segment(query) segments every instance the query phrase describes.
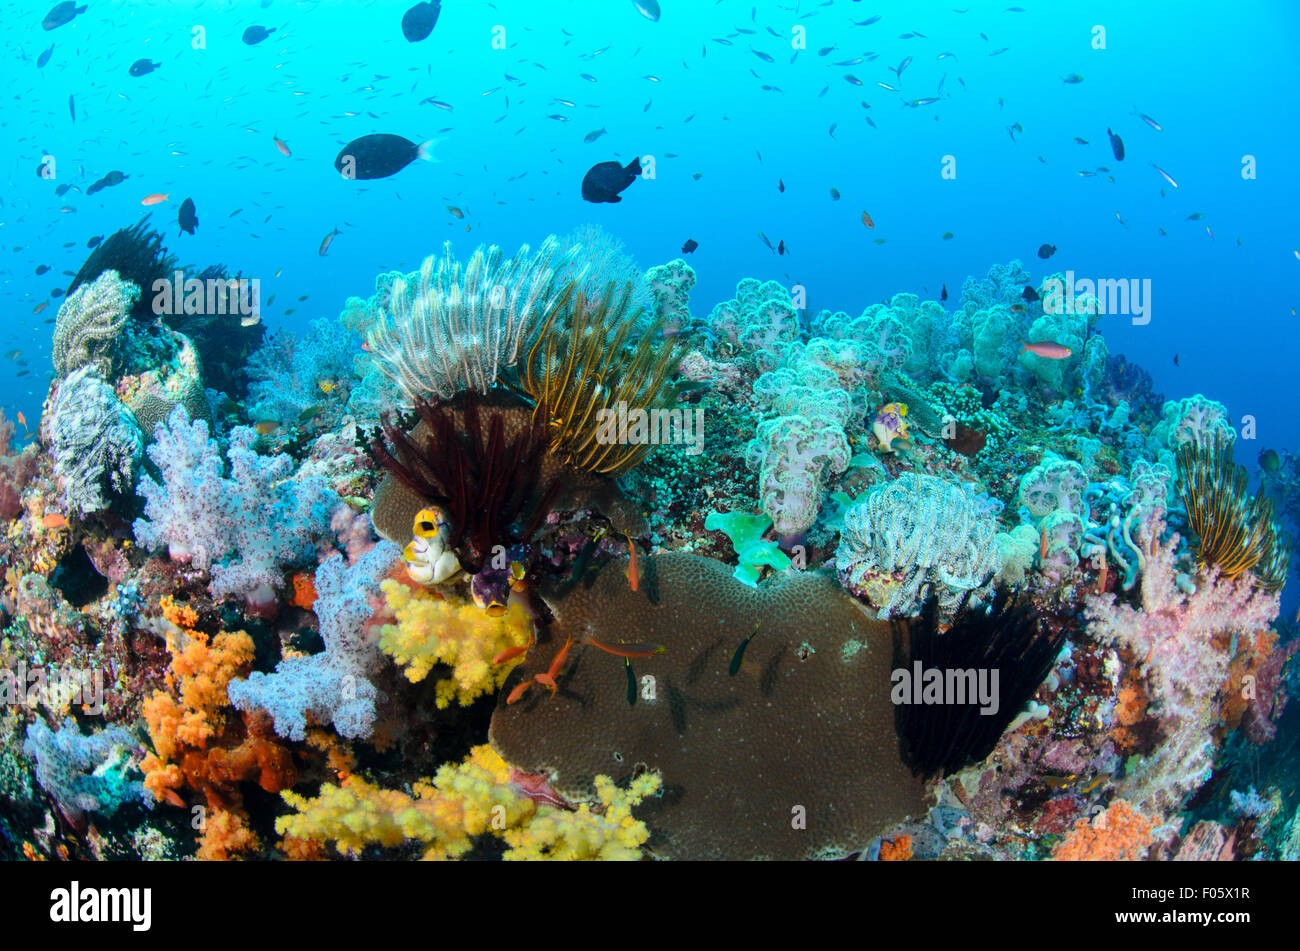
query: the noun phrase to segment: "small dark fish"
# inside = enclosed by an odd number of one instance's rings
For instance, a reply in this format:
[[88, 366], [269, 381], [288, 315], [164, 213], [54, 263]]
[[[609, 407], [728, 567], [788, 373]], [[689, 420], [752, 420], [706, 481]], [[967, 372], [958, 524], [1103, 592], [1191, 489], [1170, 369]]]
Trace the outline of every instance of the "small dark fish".
[[830, 187], [830, 194], [831, 200], [836, 201], [840, 200], [840, 192], [834, 187]]
[[634, 706], [637, 698], [636, 679], [631, 663], [631, 658], [625, 658], [625, 662], [627, 681], [627, 701], [629, 706]]
[[687, 239], [681, 249], [683, 254], [693, 253], [699, 246], [697, 242], [693, 239]]
[[630, 186], [641, 173], [640, 158], [635, 158], [625, 167], [615, 160], [596, 164], [588, 170], [581, 184], [581, 193], [583, 199], [593, 203], [617, 203], [622, 201], [620, 193]]
[[53, 44], [49, 48], [40, 54], [36, 62], [37, 68], [43, 68], [49, 61], [52, 55], [54, 48]]
[[160, 67], [161, 63], [154, 63], [145, 57], [134, 62], [129, 68], [129, 74], [134, 77], [140, 77], [148, 74]]
[[766, 235], [761, 231], [761, 230], [757, 232], [758, 236], [763, 243], [771, 250], [775, 251], [775, 249]]
[[1035, 302], [1041, 299], [1040, 295], [1032, 285], [1026, 285], [1023, 290], [1022, 295], [1022, 299], [1028, 302]]
[[[335, 228], [323, 238], [318, 250], [318, 256], [325, 256], [334, 238], [342, 232]], [[268, 300], [268, 305], [271, 303]]]
[[56, 196], [61, 197], [72, 187], [70, 184], [64, 183], [56, 187], [55, 192]]
[[1108, 127], [1107, 131], [1110, 141], [1113, 153], [1117, 161], [1122, 161], [1125, 156], [1125, 152], [1124, 145], [1120, 136], [1114, 133]]
[[50, 270], [50, 266], [42, 264], [37, 266], [35, 270], [35, 274], [39, 276], [49, 271]]
[[1067, 84], [1076, 84], [1080, 83], [1085, 79], [1081, 74], [1073, 73], [1063, 78], [1063, 82]]
[[658, 22], [661, 15], [661, 9], [658, 0], [633, 0], [634, 6], [641, 15], [654, 22]]
[[601, 129], [590, 132], [584, 136], [584, 142], [589, 144], [596, 141], [608, 131], [602, 127]]
[[432, 140], [419, 145], [398, 135], [383, 133], [374, 133], [355, 139], [343, 147], [335, 158], [334, 166], [344, 178], [366, 180], [385, 178], [397, 173], [417, 159], [429, 160]]
[[787, 253], [787, 250], [785, 245], [783, 239], [778, 242], [778, 246], [777, 251], [778, 255], [783, 255]]
[[404, 36], [410, 42], [418, 42], [428, 37], [436, 24], [440, 11], [440, 0], [418, 3], [406, 11], [402, 18], [401, 27]]
[[750, 641], [758, 632], [760, 626], [756, 625], [754, 631], [743, 640], [734, 653], [731, 659], [728, 670], [729, 676], [735, 676], [738, 672], [741, 666], [745, 649]]
[[47, 13], [42, 22], [43, 29], [47, 31], [54, 29], [69, 22], [76, 16], [86, 12], [88, 6], [84, 5], [79, 7], [71, 0], [64, 0], [57, 4]]
[[778, 183], [778, 189], [780, 193], [784, 193], [785, 187], [783, 180], [779, 178]]
[[255, 45], [266, 39], [271, 33], [275, 32], [275, 28], [268, 29], [259, 25], [255, 25], [247, 28], [242, 35], [242, 41], [247, 45]]
[[56, 287], [50, 291], [50, 296], [57, 299], [57, 298], [62, 297], [64, 293], [64, 289], [60, 287]]
[[948, 298], [948, 293], [946, 287], [946, 283], [944, 283], [941, 288], [940, 301], [946, 301]]
[[1264, 449], [1259, 454], [1258, 460], [1261, 468], [1270, 474], [1275, 474], [1281, 469], [1281, 460], [1276, 450], [1270, 449]]
[[178, 224], [182, 232], [194, 235], [199, 222], [196, 213], [196, 209], [192, 198], [186, 198], [180, 207], [178, 217]]
[[104, 176], [87, 187], [85, 194], [92, 195], [104, 188], [117, 185], [124, 181], [128, 176], [118, 170], [112, 170]]
[[1042, 244], [1037, 251], [1038, 256], [1042, 259], [1047, 259], [1056, 253], [1058, 247], [1048, 244]]
[[1180, 357], [1178, 353], [1176, 353], [1173, 358], [1173, 362], [1175, 366], [1180, 366]]
[[88, 249], [92, 249], [100, 244], [103, 239], [103, 235], [97, 235], [90, 238], [87, 242], [86, 246]]

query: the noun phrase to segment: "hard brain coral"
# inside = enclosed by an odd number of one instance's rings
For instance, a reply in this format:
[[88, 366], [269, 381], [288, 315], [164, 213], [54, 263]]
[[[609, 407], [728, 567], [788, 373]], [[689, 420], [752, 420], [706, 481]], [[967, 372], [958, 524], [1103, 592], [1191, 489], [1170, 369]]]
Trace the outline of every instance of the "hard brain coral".
[[[506, 760], [524, 771], [546, 773], [557, 790], [572, 799], [591, 799], [600, 774], [627, 781], [641, 764], [664, 775], [665, 796], [647, 803], [645, 817], [656, 834], [650, 844], [657, 856], [695, 859], [806, 858], [850, 854], [903, 818], [921, 812], [921, 786], [901, 760], [889, 688], [892, 661], [890, 625], [870, 618], [826, 573], [786, 571], [757, 589], [741, 584], [720, 561], [678, 553], [643, 558], [639, 588], [632, 592], [622, 571], [612, 566], [562, 595], [542, 593], [556, 617], [548, 640], [537, 645], [511, 679], [522, 681], [547, 669], [568, 639], [591, 637], [613, 646], [629, 635], [664, 646], [664, 652], [633, 662], [638, 693], [629, 706], [627, 660], [589, 647], [575, 646], [559, 675], [555, 698], [535, 690], [513, 705], [502, 695], [491, 724], [490, 741]], [[752, 634], [732, 677], [727, 672], [741, 640]]]

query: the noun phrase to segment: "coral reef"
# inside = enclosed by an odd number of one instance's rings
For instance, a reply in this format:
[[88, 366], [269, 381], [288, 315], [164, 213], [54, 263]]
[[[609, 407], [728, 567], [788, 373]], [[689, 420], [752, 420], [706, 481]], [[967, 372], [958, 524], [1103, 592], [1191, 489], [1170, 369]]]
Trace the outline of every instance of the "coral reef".
[[105, 509], [115, 500], [131, 492], [144, 452], [144, 437], [133, 415], [118, 401], [111, 388], [104, 383], [93, 366], [87, 365], [69, 375], [59, 383], [48, 417], [43, 422], [50, 451], [62, 488], [62, 502], [70, 511], [84, 515]]

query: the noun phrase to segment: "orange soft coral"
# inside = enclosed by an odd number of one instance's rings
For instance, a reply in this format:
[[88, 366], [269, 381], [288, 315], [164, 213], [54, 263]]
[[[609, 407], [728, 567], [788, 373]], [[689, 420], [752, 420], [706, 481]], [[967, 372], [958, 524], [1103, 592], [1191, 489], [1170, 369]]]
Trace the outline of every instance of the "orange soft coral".
[[1078, 819], [1065, 839], [1054, 849], [1053, 858], [1061, 861], [1138, 860], [1144, 856], [1152, 840], [1152, 830], [1156, 823], [1135, 810], [1125, 800], [1115, 800], [1106, 811], [1097, 815], [1093, 820]]
[[913, 857], [912, 840], [910, 835], [901, 835], [892, 840], [882, 840], [879, 855], [879, 861], [907, 861]]
[[253, 642], [245, 632], [219, 633], [212, 638], [190, 627], [198, 619], [194, 611], [165, 597], [162, 604], [164, 616], [181, 630], [167, 638], [173, 661], [166, 680], [172, 692], [159, 691], [144, 703], [143, 709], [153, 748], [141, 764], [147, 789], [159, 800], [184, 808], [186, 791], [201, 793], [206, 802], [198, 858], [227, 858], [232, 853], [258, 847], [257, 839], [247, 827], [239, 784], [248, 781], [257, 782], [266, 792], [277, 793], [292, 786], [297, 775], [290, 752], [276, 740], [268, 717], [260, 711], [233, 716], [226, 690], [231, 680], [246, 673], [253, 655]]

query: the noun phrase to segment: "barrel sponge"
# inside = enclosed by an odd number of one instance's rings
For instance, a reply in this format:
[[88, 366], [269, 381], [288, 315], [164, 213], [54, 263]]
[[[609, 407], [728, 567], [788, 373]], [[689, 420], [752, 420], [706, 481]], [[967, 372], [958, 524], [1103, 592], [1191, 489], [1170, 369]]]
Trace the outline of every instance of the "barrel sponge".
[[[789, 570], [755, 590], [732, 577], [729, 567], [713, 559], [682, 553], [664, 553], [644, 559], [635, 592], [617, 565], [606, 566], [585, 584], [543, 595], [555, 618], [506, 687], [545, 671], [567, 639], [594, 639], [607, 646], [631, 641], [661, 644], [666, 650], [632, 662], [638, 692], [629, 706], [626, 661], [590, 646], [574, 645], [558, 676], [556, 696], [534, 689], [513, 705], [500, 693], [489, 740], [506, 761], [526, 772], [547, 774], [556, 790], [575, 801], [594, 797], [596, 777], [606, 773], [621, 785], [643, 769], [659, 770], [665, 783], [662, 798], [645, 801], [638, 812], [652, 830], [647, 848], [659, 857], [694, 860], [808, 859], [847, 856], [905, 818], [925, 812], [923, 785], [902, 761], [890, 693], [893, 641], [890, 624], [870, 618], [826, 573]], [[753, 633], [734, 676], [728, 670], [742, 640]]]

